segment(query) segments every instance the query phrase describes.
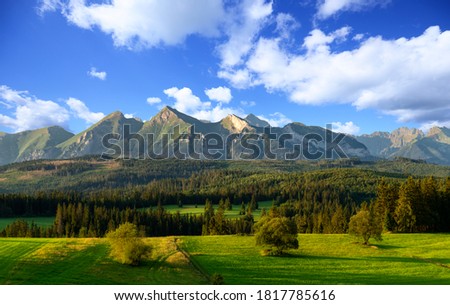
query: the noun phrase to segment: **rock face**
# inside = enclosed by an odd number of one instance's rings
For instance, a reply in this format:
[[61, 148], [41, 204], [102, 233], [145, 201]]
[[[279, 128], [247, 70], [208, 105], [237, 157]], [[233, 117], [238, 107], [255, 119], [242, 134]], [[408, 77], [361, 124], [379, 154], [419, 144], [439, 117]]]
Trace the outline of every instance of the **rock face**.
[[[127, 118], [120, 112], [114, 112], [89, 128], [75, 135], [59, 127], [53, 127], [13, 134], [0, 133], [0, 164], [45, 158], [61, 159], [92, 155], [106, 154], [111, 157], [152, 158], [164, 158], [169, 157], [203, 159], [310, 159], [337, 158], [341, 157], [340, 152], [349, 157], [369, 158], [370, 154], [366, 146], [353, 137], [328, 131], [321, 127], [307, 126], [300, 123], [291, 123], [282, 128], [270, 127], [269, 123], [253, 115], [242, 118], [232, 114], [217, 122], [201, 121], [180, 112], [170, 107], [164, 107], [161, 111], [145, 123], [137, 119]], [[441, 141], [447, 141], [446, 133], [441, 130], [433, 130], [432, 137]], [[413, 136], [408, 136], [402, 143], [407, 141]], [[337, 143], [339, 147], [332, 147]]]
[[120, 112], [114, 112], [103, 119], [86, 130], [57, 145], [56, 148], [59, 152], [58, 158], [71, 158], [86, 155], [95, 155], [105, 153], [105, 146], [103, 142], [103, 137], [106, 135], [116, 135], [118, 136], [123, 135], [126, 126], [131, 133], [137, 133], [141, 128], [143, 124], [141, 121], [132, 118], [128, 119]]
[[263, 127], [270, 127], [270, 124], [266, 121], [262, 120], [256, 116], [252, 114], [250, 114], [244, 119], [252, 126], [265, 128]]
[[378, 132], [368, 135], [363, 135], [355, 138], [366, 146], [372, 155], [381, 158], [387, 158], [404, 157], [413, 159], [422, 160], [432, 163], [450, 165], [450, 130], [445, 127], [433, 127], [425, 135], [421, 130], [402, 127], [390, 133], [384, 132]]
[[220, 121], [220, 124], [227, 130], [231, 133], [237, 133], [250, 132], [255, 131], [255, 128], [249, 125], [248, 121], [247, 121], [233, 114], [230, 114], [225, 118]]

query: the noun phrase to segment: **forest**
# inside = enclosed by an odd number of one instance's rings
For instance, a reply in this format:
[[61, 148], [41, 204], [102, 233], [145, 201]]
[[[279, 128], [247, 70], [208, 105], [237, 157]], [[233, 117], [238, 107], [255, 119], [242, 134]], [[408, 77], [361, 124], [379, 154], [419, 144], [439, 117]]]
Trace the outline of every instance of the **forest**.
[[[293, 171], [279, 170], [266, 171], [231, 168], [222, 163], [205, 163], [197, 162], [177, 169], [177, 163], [169, 163], [169, 169], [157, 168], [147, 175], [137, 176], [131, 171], [115, 172], [113, 181], [122, 181], [122, 184], [112, 184], [107, 188], [102, 181], [102, 187], [81, 190], [37, 190], [31, 193], [0, 193], [0, 216], [18, 219], [0, 231], [0, 237], [101, 237], [126, 222], [136, 224], [142, 236], [252, 234], [255, 221], [252, 213], [257, 209], [259, 201], [272, 201], [272, 208], [262, 211], [262, 215], [274, 215], [288, 217], [295, 221], [298, 233], [347, 233], [350, 219], [363, 206], [368, 206], [374, 218], [387, 232], [450, 232], [450, 177], [414, 177], [354, 167], [335, 167]], [[204, 206], [204, 214], [196, 215], [169, 212], [163, 207], [174, 204], [181, 207], [186, 204]], [[54, 216], [55, 220], [52, 226], [44, 228], [20, 219], [31, 216]], [[81, 162], [80, 168], [73, 164], [60, 167], [74, 175], [96, 167], [92, 164]], [[236, 218], [226, 218], [223, 212], [228, 209], [240, 209], [240, 216]], [[47, 164], [33, 164], [41, 170], [56, 170]], [[98, 179], [109, 180], [97, 173]], [[132, 181], [125, 185], [123, 181]]]

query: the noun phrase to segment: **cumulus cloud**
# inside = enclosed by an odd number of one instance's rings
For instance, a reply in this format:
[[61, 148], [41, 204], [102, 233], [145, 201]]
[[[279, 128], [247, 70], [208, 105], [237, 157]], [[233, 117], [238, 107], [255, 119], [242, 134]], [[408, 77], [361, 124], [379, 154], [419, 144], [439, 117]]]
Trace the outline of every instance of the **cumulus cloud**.
[[92, 77], [97, 78], [101, 80], [106, 80], [107, 74], [106, 72], [102, 71], [96, 71], [98, 70], [94, 67], [90, 67], [92, 68], [88, 71], [88, 75], [90, 75]]
[[173, 105], [174, 108], [181, 112], [185, 113], [194, 117], [201, 120], [218, 121], [225, 117], [229, 114], [244, 115], [241, 109], [237, 108], [227, 107], [223, 107], [221, 103], [214, 105], [210, 101], [203, 102], [199, 97], [194, 94], [190, 88], [185, 87], [181, 89], [174, 87], [167, 89], [163, 92], [169, 97], [175, 99], [175, 103]]
[[273, 127], [283, 127], [288, 124], [292, 122], [292, 120], [287, 117], [283, 114], [279, 112], [276, 112], [271, 114], [267, 117], [262, 115], [257, 116], [262, 120], [266, 121]]
[[3, 85], [0, 88], [0, 100], [3, 105], [8, 105], [8, 109], [14, 109], [12, 115], [8, 115], [0, 114], [0, 124], [17, 132], [26, 130], [35, 129], [56, 125], [65, 126], [70, 118], [69, 111], [53, 101], [40, 99], [31, 95], [26, 91], [17, 91]]
[[195, 113], [201, 110], [209, 109], [211, 106], [211, 102], [202, 102], [198, 96], [194, 95], [191, 89], [186, 87], [180, 89], [176, 87], [172, 87], [163, 91], [169, 97], [174, 98], [176, 102], [173, 106], [179, 111], [184, 113], [191, 114]]
[[[434, 121], [447, 123], [450, 119], [450, 92], [447, 87], [450, 82], [450, 57], [441, 55], [450, 53], [450, 31], [442, 32], [438, 26], [433, 26], [417, 37], [388, 40], [378, 36], [363, 39], [357, 47], [347, 51], [335, 52], [331, 50], [332, 44], [346, 38], [351, 29], [345, 28], [327, 34], [315, 28], [304, 40], [303, 51], [295, 53], [283, 47], [278, 39], [260, 38], [246, 62], [236, 68], [245, 76], [237, 87], [248, 87], [262, 85], [270, 92], [277, 91], [285, 92], [294, 103], [316, 105], [328, 103], [346, 103], [354, 105], [358, 109], [372, 108], [397, 117], [399, 121], [425, 123]], [[231, 84], [235, 85], [237, 78], [228, 78]]]
[[150, 98], [146, 98], [148, 99], [146, 100], [148, 104], [153, 105], [155, 105], [160, 103], [163, 101], [158, 97], [148, 97]]
[[276, 30], [275, 30], [281, 38], [286, 39], [290, 38], [292, 32], [300, 27], [300, 24], [292, 15], [284, 13], [278, 13], [276, 17]]
[[220, 87], [213, 88], [205, 90], [205, 94], [212, 100], [222, 103], [226, 103], [225, 104], [230, 102], [232, 98], [231, 91], [229, 88], [220, 86]]
[[241, 63], [243, 57], [249, 53], [253, 46], [254, 40], [264, 24], [272, 13], [272, 1], [267, 2], [264, 0], [246, 0], [236, 7], [234, 7], [228, 16], [230, 19], [226, 25], [228, 40], [217, 48], [221, 59], [221, 65], [224, 70], [218, 73], [227, 73], [227, 69]]
[[371, 8], [378, 6], [384, 6], [392, 0], [320, 0], [318, 1], [316, 17], [320, 19], [326, 19], [342, 11], [358, 11]]
[[81, 101], [77, 99], [73, 98], [69, 98], [66, 102], [66, 103], [73, 112], [75, 115], [77, 117], [84, 120], [87, 123], [91, 124], [96, 123], [106, 116], [102, 113], [100, 112], [94, 113], [96, 112], [91, 112], [87, 106]]
[[351, 31], [350, 27], [346, 26], [339, 29], [327, 35], [319, 29], [315, 29], [311, 31], [309, 36], [304, 39], [303, 47], [310, 53], [329, 53], [330, 49], [330, 44], [335, 41], [340, 42], [345, 41], [347, 37]]
[[[62, 13], [70, 23], [84, 29], [90, 29], [97, 28], [111, 36], [116, 46], [125, 47], [132, 49], [147, 48], [163, 45], [175, 45], [183, 42], [189, 35], [197, 35], [212, 37], [219, 34], [219, 27], [225, 18], [225, 11], [221, 0], [194, 0], [190, 1], [180, 0], [113, 0], [87, 4], [85, 0], [66, 0], [59, 6]], [[43, 0], [40, 11], [48, 11], [55, 10], [58, 6], [52, 5], [60, 1]]]
[[339, 122], [333, 122], [332, 125], [331, 123], [333, 132], [348, 134], [353, 135], [358, 134], [360, 130], [360, 127], [355, 124], [351, 121], [348, 122], [343, 123]]

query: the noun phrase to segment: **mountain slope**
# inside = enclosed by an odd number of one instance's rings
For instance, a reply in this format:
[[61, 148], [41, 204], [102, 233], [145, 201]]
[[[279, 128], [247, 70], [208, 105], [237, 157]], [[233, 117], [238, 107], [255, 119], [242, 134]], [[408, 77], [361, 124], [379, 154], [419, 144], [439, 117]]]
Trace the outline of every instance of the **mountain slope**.
[[54, 127], [43, 128], [35, 130], [22, 132], [15, 134], [5, 134], [7, 133], [0, 134], [0, 164], [4, 164], [29, 160], [48, 158], [55, 158], [55, 146], [73, 136], [73, 134], [57, 126], [52, 126]]
[[378, 157], [391, 159], [397, 157], [404, 157], [412, 159], [423, 160], [432, 163], [450, 165], [450, 130], [445, 127], [434, 127], [426, 134], [417, 129], [411, 129], [403, 127], [393, 131], [392, 133], [382, 132], [377, 132], [370, 135], [364, 135], [357, 137], [357, 140], [366, 145], [372, 155]]
[[[137, 133], [141, 128], [143, 124], [141, 121], [132, 118], [128, 119], [120, 112], [117, 111], [112, 113], [104, 118], [100, 121], [84, 131], [57, 145], [56, 147], [60, 152], [57, 158], [71, 158], [85, 155], [96, 154], [101, 154], [107, 150], [103, 145], [102, 140], [105, 135], [112, 134], [122, 136], [124, 133], [124, 126], [129, 126], [130, 133]], [[119, 143], [126, 144], [122, 141], [118, 141], [118, 145], [123, 148]]]
[[254, 132], [255, 130], [248, 122], [248, 121], [237, 116], [232, 114], [231, 114], [226, 117], [220, 121], [221, 126], [225, 129], [232, 133]]
[[[450, 129], [443, 127], [434, 127], [426, 134], [417, 129], [400, 128], [391, 133], [381, 132], [356, 137], [335, 133], [318, 126], [309, 126], [299, 123], [291, 123], [281, 128], [270, 127], [268, 123], [252, 115], [242, 118], [232, 114], [215, 123], [197, 120], [170, 107], [164, 107], [159, 113], [146, 122], [134, 119], [128, 119], [120, 112], [114, 112], [76, 136], [60, 127], [52, 127], [12, 134], [0, 132], [0, 164], [47, 158], [52, 159], [64, 159], [90, 155], [99, 155], [106, 152], [116, 156], [163, 158], [172, 157], [198, 159], [318, 159], [339, 157], [339, 148], [349, 157], [355, 157], [363, 159], [404, 157], [440, 164], [450, 164]], [[113, 135], [107, 142], [101, 143], [106, 135]], [[149, 147], [156, 148], [154, 154], [149, 154]], [[329, 143], [335, 145], [338, 138], [339, 147], [330, 147]]]
[[256, 116], [252, 114], [249, 114], [245, 119], [251, 126], [263, 128], [266, 127], [270, 127], [270, 124], [266, 121], [262, 120]]

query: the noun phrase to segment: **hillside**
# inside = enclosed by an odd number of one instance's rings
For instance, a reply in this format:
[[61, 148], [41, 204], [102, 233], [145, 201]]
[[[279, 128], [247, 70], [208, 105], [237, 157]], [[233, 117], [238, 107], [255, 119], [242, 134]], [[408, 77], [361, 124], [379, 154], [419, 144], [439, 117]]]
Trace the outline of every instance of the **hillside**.
[[376, 132], [369, 135], [362, 135], [355, 138], [367, 147], [372, 156], [391, 159], [397, 157], [404, 157], [412, 159], [421, 160], [431, 163], [450, 165], [450, 129], [443, 127], [433, 127], [426, 134], [417, 129], [411, 129], [403, 127], [393, 131], [392, 133], [384, 132]]
[[[336, 138], [343, 137], [339, 143], [344, 155], [351, 157], [368, 158], [370, 155], [366, 147], [351, 137], [330, 132], [330, 137], [326, 136], [327, 132], [323, 128], [294, 123], [281, 128], [267, 128], [269, 124], [253, 115], [242, 118], [232, 114], [217, 122], [207, 122], [198, 120], [167, 106], [145, 123], [133, 118], [127, 118], [120, 112], [112, 113], [87, 129], [75, 135], [65, 131], [59, 127], [54, 127], [14, 134], [0, 134], [0, 165], [27, 160], [48, 159], [67, 159], [85, 156], [106, 154], [110, 157], [122, 157], [159, 159], [175, 157], [179, 159], [234, 159], [294, 159], [298, 160], [309, 159], [338, 158], [339, 156], [332, 153], [335, 147], [327, 147], [326, 138], [331, 142]], [[319, 152], [312, 157], [307, 154], [311, 151]], [[316, 138], [309, 140], [310, 134], [314, 134]]]
[[[103, 160], [96, 157], [86, 157], [70, 160], [40, 160], [11, 164], [0, 167], [0, 193], [23, 192], [45, 190], [62, 190], [84, 192], [118, 187], [144, 185], [156, 180], [189, 178], [193, 175], [206, 175], [217, 172], [231, 173], [235, 172], [240, 174], [233, 179], [244, 179], [248, 176], [253, 175], [252, 179], [264, 180], [268, 178], [278, 180], [277, 175], [292, 173], [308, 173], [312, 175], [325, 171], [345, 173], [349, 178], [354, 177], [386, 176], [404, 178], [410, 175], [419, 176], [427, 176], [446, 177], [450, 176], [450, 167], [416, 162], [406, 159], [399, 159], [391, 161], [363, 162], [342, 160], [313, 162], [303, 161], [278, 161], [262, 160], [249, 162], [245, 161], [216, 161], [178, 160], [174, 159], [154, 161], [150, 160]], [[353, 181], [346, 181], [353, 189], [359, 185]], [[228, 183], [227, 180], [218, 180], [219, 183]], [[213, 180], [207, 180], [208, 184], [214, 184]], [[347, 183], [343, 179], [340, 183]]]
[[23, 161], [47, 158], [54, 158], [57, 154], [56, 145], [69, 139], [74, 135], [72, 133], [68, 132], [62, 128], [57, 126], [39, 129], [31, 131], [26, 131], [15, 134], [8, 134], [4, 133], [0, 134], [0, 164], [4, 164]]

